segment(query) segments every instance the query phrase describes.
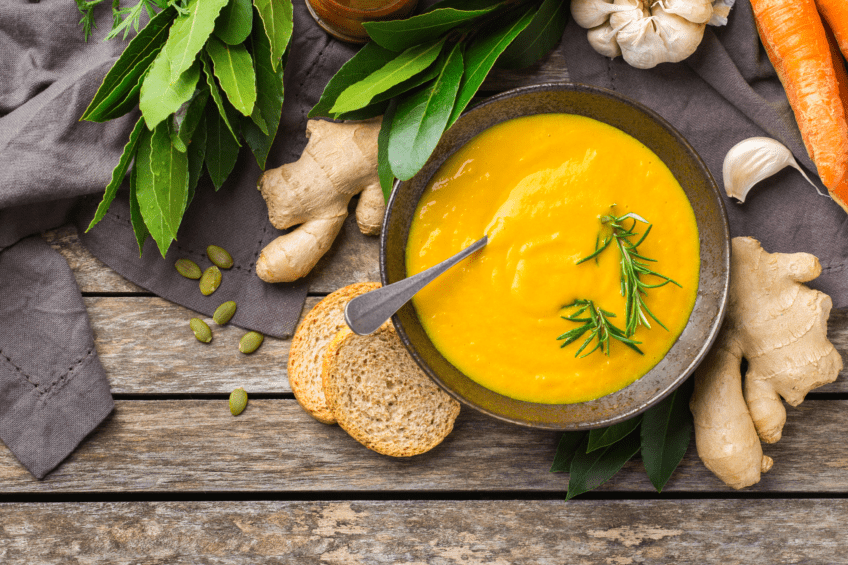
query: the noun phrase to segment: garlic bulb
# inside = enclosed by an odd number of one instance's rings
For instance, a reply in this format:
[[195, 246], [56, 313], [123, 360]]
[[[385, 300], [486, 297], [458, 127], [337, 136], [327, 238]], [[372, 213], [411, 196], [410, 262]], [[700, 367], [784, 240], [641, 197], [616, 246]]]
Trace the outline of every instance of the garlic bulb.
[[776, 140], [763, 137], [754, 137], [739, 142], [728, 151], [723, 163], [723, 180], [726, 192], [729, 196], [744, 202], [749, 191], [757, 183], [775, 174], [787, 166], [791, 166], [798, 170], [803, 176], [817, 191], [820, 195], [825, 196], [803, 171], [788, 148]]
[[[621, 54], [627, 63], [637, 68], [651, 68], [662, 62], [678, 62], [692, 54], [701, 42], [706, 24], [713, 16], [713, 0], [571, 0], [571, 14], [577, 24], [590, 30], [588, 34], [589, 42], [596, 51], [606, 56], [614, 57]], [[729, 0], [715, 0], [725, 3]]]

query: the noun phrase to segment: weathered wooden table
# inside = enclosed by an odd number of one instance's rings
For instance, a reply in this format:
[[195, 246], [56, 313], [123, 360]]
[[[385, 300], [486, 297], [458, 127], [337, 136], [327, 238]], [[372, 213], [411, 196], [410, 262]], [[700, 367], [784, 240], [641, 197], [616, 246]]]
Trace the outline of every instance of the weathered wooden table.
[[[776, 460], [773, 470], [756, 486], [737, 493], [725, 487], [701, 464], [692, 446], [661, 496], [654, 491], [639, 461], [632, 462], [602, 489], [564, 503], [567, 476], [548, 473], [560, 434], [510, 426], [463, 408], [453, 433], [432, 452], [409, 459], [386, 458], [363, 448], [338, 427], [318, 423], [297, 406], [285, 374], [289, 341], [268, 339], [258, 352], [248, 357], [236, 351], [242, 330], [230, 326], [217, 330], [213, 347], [200, 346], [186, 327], [192, 312], [143, 291], [88, 254], [72, 227], [42, 235], [69, 260], [85, 298], [100, 358], [109, 376], [116, 403], [115, 411], [68, 459], [43, 481], [34, 480], [0, 444], [0, 564], [74, 563], [97, 564], [426, 563], [433, 564], [590, 563], [847, 563], [844, 524], [848, 516], [848, 392], [844, 372], [836, 383], [815, 391], [798, 409], [790, 409], [783, 441], [764, 450]], [[378, 280], [378, 239], [361, 236], [350, 217], [342, 236], [312, 274], [307, 309], [328, 293], [354, 281]], [[490, 91], [564, 76], [556, 52], [541, 65], [522, 73], [498, 73], [486, 83]], [[848, 357], [848, 311], [833, 312], [828, 328], [833, 342]], [[226, 405], [230, 390], [243, 385], [252, 397], [247, 410], [236, 419]]]

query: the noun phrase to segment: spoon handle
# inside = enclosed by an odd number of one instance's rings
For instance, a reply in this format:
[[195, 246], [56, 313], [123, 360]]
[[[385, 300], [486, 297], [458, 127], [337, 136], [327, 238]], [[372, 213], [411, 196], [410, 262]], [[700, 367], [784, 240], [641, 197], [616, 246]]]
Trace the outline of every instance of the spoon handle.
[[348, 303], [345, 309], [345, 321], [354, 333], [361, 335], [368, 335], [375, 331], [420, 290], [443, 273], [473, 253], [487, 244], [488, 238], [485, 236], [455, 255], [413, 276], [369, 292], [355, 298]]

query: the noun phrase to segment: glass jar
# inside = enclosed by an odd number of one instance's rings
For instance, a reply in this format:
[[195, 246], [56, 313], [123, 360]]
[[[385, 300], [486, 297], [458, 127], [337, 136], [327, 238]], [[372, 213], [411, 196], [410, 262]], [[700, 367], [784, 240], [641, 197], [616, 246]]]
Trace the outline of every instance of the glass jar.
[[311, 14], [318, 24], [333, 36], [342, 40], [357, 43], [366, 43], [369, 39], [362, 22], [398, 19], [408, 16], [414, 9], [417, 4], [418, 0], [304, 0]]

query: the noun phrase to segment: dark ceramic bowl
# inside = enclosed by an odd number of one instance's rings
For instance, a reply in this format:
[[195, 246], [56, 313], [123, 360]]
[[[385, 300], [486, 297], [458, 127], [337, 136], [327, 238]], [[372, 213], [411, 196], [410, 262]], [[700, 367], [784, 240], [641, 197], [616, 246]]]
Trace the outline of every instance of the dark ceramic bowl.
[[580, 430], [606, 426], [631, 418], [658, 402], [673, 391], [692, 373], [715, 339], [723, 318], [728, 294], [730, 241], [726, 212], [717, 186], [706, 166], [689, 143], [667, 122], [651, 110], [614, 92], [577, 84], [545, 84], [512, 90], [488, 99], [463, 115], [444, 135], [430, 159], [415, 177], [398, 185], [389, 202], [381, 238], [381, 276], [383, 285], [406, 278], [405, 253], [410, 225], [418, 202], [430, 179], [448, 157], [482, 131], [496, 124], [516, 117], [544, 113], [568, 113], [590, 117], [623, 130], [655, 152], [669, 168], [686, 193], [695, 213], [700, 240], [700, 278], [695, 306], [684, 331], [664, 358], [645, 375], [622, 390], [595, 400], [576, 404], [542, 404], [516, 400], [496, 393], [472, 381], [445, 359], [428, 338], [410, 301], [392, 319], [402, 341], [421, 368], [448, 393], [463, 403], [499, 419], [531, 427], [561, 430]]

